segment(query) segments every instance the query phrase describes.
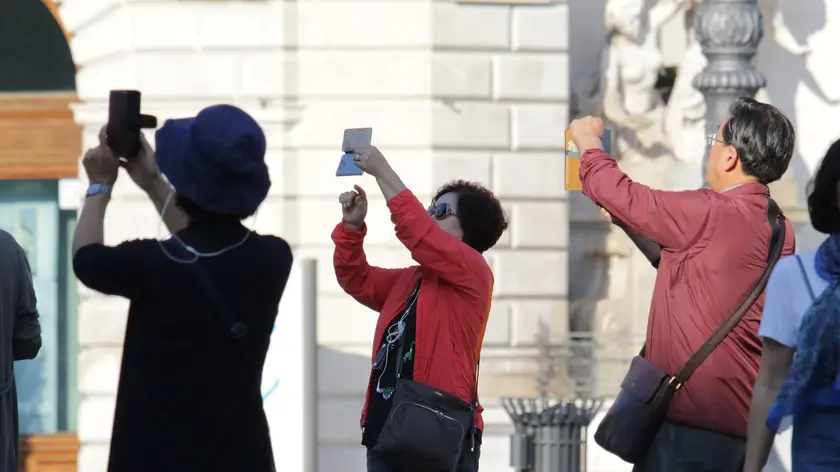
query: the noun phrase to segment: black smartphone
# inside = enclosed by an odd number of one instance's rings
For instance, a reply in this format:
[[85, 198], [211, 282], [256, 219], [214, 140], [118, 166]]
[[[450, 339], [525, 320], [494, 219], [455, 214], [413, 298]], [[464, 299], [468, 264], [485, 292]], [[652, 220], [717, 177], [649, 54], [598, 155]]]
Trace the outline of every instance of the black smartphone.
[[140, 135], [141, 129], [152, 129], [157, 127], [157, 120], [155, 116], [141, 114], [141, 92], [132, 90], [111, 90], [109, 100], [109, 117], [107, 127], [107, 144], [118, 157], [129, 159], [134, 157], [138, 154], [140, 147]]
[[385, 366], [387, 362], [387, 356], [390, 345], [386, 343], [383, 343], [380, 348], [372, 365], [372, 369], [375, 371], [384, 371]]

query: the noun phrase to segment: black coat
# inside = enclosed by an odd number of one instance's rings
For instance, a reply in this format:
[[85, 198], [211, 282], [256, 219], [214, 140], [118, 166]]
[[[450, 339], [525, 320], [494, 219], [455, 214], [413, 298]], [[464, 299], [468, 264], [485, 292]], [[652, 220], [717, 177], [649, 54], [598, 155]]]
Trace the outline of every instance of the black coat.
[[[74, 268], [78, 279], [93, 290], [130, 299], [109, 459], [109, 471], [118, 472], [272, 472], [273, 458], [266, 417], [262, 405], [260, 377], [280, 299], [291, 268], [292, 256], [288, 244], [280, 238], [249, 233], [239, 224], [193, 223], [177, 236], [197, 252], [212, 253], [231, 247], [218, 256], [202, 258], [196, 263], [216, 286], [210, 295], [191, 265], [169, 258], [195, 259], [175, 241], [137, 240], [110, 247], [96, 243], [79, 249], [74, 256]], [[219, 305], [216, 294], [248, 328], [244, 338], [236, 343], [221, 315]]]
[[29, 263], [23, 250], [14, 238], [7, 232], [0, 230], [0, 275], [0, 471], [17, 471], [19, 455], [18, 408], [14, 371], [14, 361], [34, 359], [41, 348], [41, 332], [36, 305], [36, 300]]

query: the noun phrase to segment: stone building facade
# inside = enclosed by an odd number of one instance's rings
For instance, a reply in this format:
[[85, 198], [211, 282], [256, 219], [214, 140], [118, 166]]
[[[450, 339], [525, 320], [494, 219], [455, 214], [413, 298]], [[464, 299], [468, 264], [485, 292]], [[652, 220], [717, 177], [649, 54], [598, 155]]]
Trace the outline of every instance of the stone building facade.
[[[138, 89], [144, 93], [144, 111], [164, 119], [193, 115], [208, 104], [233, 103], [254, 115], [267, 132], [273, 187], [253, 224], [258, 231], [281, 235], [293, 245], [297, 259], [316, 259], [318, 270], [318, 470], [364, 471], [357, 424], [366, 381], [375, 314], [353, 302], [337, 286], [331, 267], [332, 245], [328, 235], [340, 217], [336, 196], [357, 182], [372, 195], [366, 251], [374, 264], [399, 267], [412, 262], [396, 238], [372, 178], [334, 178], [343, 128], [371, 126], [375, 141], [420, 200], [428, 200], [441, 184], [459, 177], [489, 185], [504, 202], [512, 224], [508, 232], [487, 257], [496, 275], [495, 298], [484, 344], [480, 390], [487, 423], [481, 465], [483, 472], [509, 471], [509, 421], [498, 401], [503, 396], [535, 396], [539, 334], [562, 340], [580, 312], [633, 318], [633, 334], [643, 333], [653, 272], [641, 266], [622, 238], [610, 236], [591, 204], [563, 190], [562, 131], [570, 121], [570, 93], [591, 81], [607, 42], [604, 9], [619, 0], [157, 0], [42, 0], [66, 35], [76, 68], [75, 90], [47, 96], [0, 93], [0, 179], [58, 180], [58, 206], [66, 211], [76, 209], [86, 182], [71, 177], [81, 127], [81, 148], [95, 145], [97, 132], [107, 119], [107, 96], [110, 89]], [[840, 8], [807, 0], [794, 12], [776, 0], [759, 0], [766, 18], [774, 18], [754, 63], [768, 76], [768, 87], [758, 94], [787, 111], [800, 131], [804, 123], [827, 123], [838, 113], [828, 56], [840, 17]], [[77, 470], [87, 472], [105, 471], [127, 309], [125, 300], [101, 296], [78, 285], [78, 322], [68, 351], [78, 386], [79, 409], [72, 414], [81, 445]], [[106, 220], [106, 242], [167, 235], [153, 207], [125, 175], [119, 181]], [[790, 184], [775, 191], [800, 231], [808, 225], [797, 199], [835, 131], [808, 125], [799, 142]], [[660, 40], [664, 67], [680, 65], [687, 47], [686, 27], [677, 19], [665, 25]], [[37, 108], [61, 140], [22, 138], [33, 126], [18, 126]], [[590, 472], [619, 472], [630, 467], [592, 446], [589, 451]], [[43, 142], [42, 147], [25, 151], [42, 159], [32, 168], [11, 165], [21, 152], [2, 143]], [[784, 29], [811, 51], [806, 57], [797, 53]], [[640, 176], [656, 176], [644, 164], [633, 170]], [[812, 247], [819, 240], [810, 234], [799, 248]], [[75, 101], [72, 122], [63, 105]]]
[[[560, 2], [523, 6], [514, 1], [490, 5], [461, 4], [455, 1], [336, 0], [151, 2], [126, 0], [64, 0], [59, 9], [78, 69], [76, 119], [83, 128], [83, 146], [95, 145], [97, 131], [106, 121], [109, 89], [141, 89], [144, 111], [162, 119], [191, 115], [210, 103], [234, 103], [255, 116], [267, 132], [273, 187], [254, 223], [257, 230], [284, 236], [293, 246], [297, 257], [318, 259], [318, 299], [320, 470], [363, 470], [363, 451], [359, 445], [358, 417], [369, 367], [368, 358], [375, 314], [353, 302], [337, 286], [331, 267], [332, 246], [328, 235], [341, 216], [335, 199], [354, 182], [369, 188], [372, 199], [366, 248], [371, 261], [384, 267], [410, 264], [408, 254], [395, 238], [385, 207], [370, 176], [355, 180], [334, 178], [343, 128], [373, 126], [374, 139], [409, 186], [423, 200], [428, 200], [439, 185], [458, 177], [488, 184], [506, 204], [512, 226], [497, 248], [486, 254], [496, 274], [495, 302], [485, 340], [481, 387], [488, 425], [482, 462], [483, 470], [507, 470], [507, 419], [496, 403], [501, 395], [534, 394], [535, 340], [542, 321], [563, 331], [567, 307], [567, 207], [562, 174], [562, 131], [568, 123], [567, 4]], [[80, 286], [79, 327], [79, 471], [92, 472], [105, 470], [127, 304], [124, 300], [101, 296]], [[106, 220], [106, 242], [165, 235], [152, 206], [124, 175], [118, 183]]]

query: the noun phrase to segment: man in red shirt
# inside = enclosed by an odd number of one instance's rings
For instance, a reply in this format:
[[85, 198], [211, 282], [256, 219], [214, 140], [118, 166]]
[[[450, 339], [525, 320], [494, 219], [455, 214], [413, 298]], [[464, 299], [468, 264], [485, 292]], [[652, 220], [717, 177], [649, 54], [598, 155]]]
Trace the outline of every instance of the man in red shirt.
[[[673, 375], [725, 320], [753, 286], [766, 267], [771, 231], [767, 216], [769, 190], [767, 185], [781, 178], [788, 167], [794, 148], [794, 131], [790, 121], [777, 109], [749, 98], [740, 98], [731, 106], [730, 116], [709, 139], [710, 151], [706, 178], [709, 189], [673, 192], [656, 190], [632, 181], [601, 148], [602, 120], [590, 117], [575, 120], [570, 127], [574, 142], [582, 150], [580, 174], [584, 194], [598, 204], [616, 224], [624, 228], [657, 268], [646, 339], [645, 359]], [[673, 397], [663, 425], [645, 459], [635, 465], [634, 472], [740, 472], [743, 464], [748, 411], [761, 353], [761, 342], [757, 333], [764, 300], [763, 294], [729, 335]], [[783, 256], [794, 253], [794, 234], [788, 222]]]

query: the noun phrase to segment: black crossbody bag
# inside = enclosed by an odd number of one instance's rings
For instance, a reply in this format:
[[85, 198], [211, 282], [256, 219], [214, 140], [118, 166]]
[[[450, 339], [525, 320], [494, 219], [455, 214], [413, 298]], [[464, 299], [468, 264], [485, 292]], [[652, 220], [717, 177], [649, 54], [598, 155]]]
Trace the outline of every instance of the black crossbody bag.
[[[476, 368], [476, 393], [472, 405], [452, 394], [424, 384], [401, 378], [403, 363], [404, 336], [401, 336], [397, 348], [397, 380], [391, 410], [373, 451], [394, 462], [410, 465], [413, 470], [434, 471], [455, 471], [468, 435], [472, 435], [473, 440], [471, 448], [475, 448], [475, 413], [478, 402], [477, 394], [478, 386], [478, 364]], [[419, 297], [419, 289], [415, 296]]]

